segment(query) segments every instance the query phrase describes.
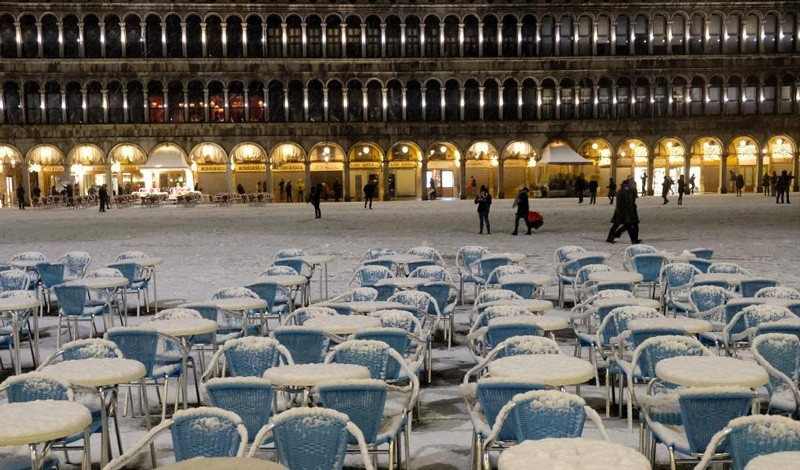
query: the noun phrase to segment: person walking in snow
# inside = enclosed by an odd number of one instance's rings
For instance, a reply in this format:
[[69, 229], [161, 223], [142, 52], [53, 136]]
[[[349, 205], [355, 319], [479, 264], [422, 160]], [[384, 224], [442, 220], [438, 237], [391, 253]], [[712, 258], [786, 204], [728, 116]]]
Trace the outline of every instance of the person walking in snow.
[[286, 183], [285, 182], [283, 178], [282, 178], [279, 183], [278, 202], [279, 202], [283, 199], [284, 195], [284, 188]]
[[599, 185], [598, 181], [594, 179], [593, 179], [589, 182], [589, 186], [590, 200], [589, 204], [592, 205], [596, 204], [596, 198]]
[[671, 185], [672, 187], [672, 182], [671, 178], [667, 175], [665, 173], [664, 179], [662, 185], [662, 191], [663, 205], [667, 204], [669, 201], [667, 198]]
[[762, 179], [761, 186], [762, 184], [762, 189], [764, 196], [769, 196], [770, 184], [770, 180], [769, 173], [765, 172]]
[[290, 180], [285, 183], [286, 198], [287, 202], [291, 203], [292, 201], [292, 184], [291, 180]]
[[486, 228], [487, 234], [491, 234], [490, 228], [489, 215], [490, 207], [492, 202], [492, 198], [484, 184], [482, 185], [479, 193], [474, 202], [478, 205], [477, 211], [479, 216], [480, 229], [479, 234], [483, 234], [484, 224]]
[[738, 174], [736, 181], [736, 194], [737, 198], [742, 196], [742, 191], [745, 185], [745, 183], [744, 178], [742, 174]]
[[617, 186], [615, 182], [614, 178], [610, 178], [609, 181], [607, 188], [608, 190], [608, 194], [609, 204], [613, 204], [615, 198], [617, 194]]
[[[516, 209], [515, 228], [511, 235], [518, 235], [519, 223], [522, 219], [527, 227], [527, 220], [529, 209], [529, 205], [528, 188], [522, 185], [512, 207]], [[526, 234], [530, 235], [532, 234], [530, 226]]]
[[575, 189], [579, 204], [583, 202], [584, 194], [586, 187], [586, 182], [584, 178], [583, 173], [576, 178], [575, 184]]
[[372, 209], [373, 198], [376, 187], [375, 183], [371, 180], [363, 187], [364, 198], [365, 196], [364, 208], [367, 209], [367, 208]]
[[683, 196], [686, 191], [686, 183], [684, 177], [684, 175], [680, 175], [677, 183], [678, 187], [678, 200], [677, 204], [682, 206]]
[[317, 184], [319, 185], [315, 186], [312, 185], [310, 191], [308, 201], [313, 207], [315, 212], [315, 218], [319, 219], [321, 216], [320, 203], [320, 199], [321, 185]]

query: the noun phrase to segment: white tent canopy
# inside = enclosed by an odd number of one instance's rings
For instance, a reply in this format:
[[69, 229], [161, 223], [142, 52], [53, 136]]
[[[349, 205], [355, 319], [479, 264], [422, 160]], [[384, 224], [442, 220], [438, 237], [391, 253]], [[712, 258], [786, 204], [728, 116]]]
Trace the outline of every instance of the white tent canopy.
[[538, 163], [540, 165], [577, 165], [592, 164], [592, 162], [582, 157], [568, 146], [567, 144], [559, 143], [552, 143], [546, 147], [542, 153], [542, 157]]
[[184, 170], [190, 168], [181, 154], [177, 151], [164, 149], [160, 149], [153, 153], [148, 160], [146, 164], [141, 167], [141, 169], [154, 169], [167, 171], [170, 170]]

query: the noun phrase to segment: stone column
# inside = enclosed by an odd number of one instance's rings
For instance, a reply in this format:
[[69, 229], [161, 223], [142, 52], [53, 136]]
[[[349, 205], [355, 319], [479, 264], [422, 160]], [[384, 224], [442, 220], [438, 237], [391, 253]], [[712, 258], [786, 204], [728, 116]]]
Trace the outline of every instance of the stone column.
[[428, 155], [423, 153], [422, 159], [420, 163], [420, 175], [419, 182], [421, 198], [423, 200], [428, 200], [427, 187], [427, 163]]
[[747, 19], [746, 16], [742, 16], [741, 21], [739, 33], [739, 39], [740, 53], [746, 53], [747, 45], [746, 36], [745, 38], [746, 30], [746, 23]]
[[188, 87], [184, 87], [183, 92], [183, 106], [184, 112], [183, 114], [185, 123], [188, 123], [190, 119], [189, 106], [189, 100], [188, 96], [189, 92]]
[[616, 39], [617, 21], [613, 21], [610, 25], [611, 26], [610, 37], [610, 55], [616, 55]]
[[[483, 57], [484, 53], [484, 31], [483, 29], [484, 25], [481, 21], [478, 25], [478, 55], [479, 57]], [[500, 28], [502, 28], [501, 25]]]
[[0, 124], [4, 124], [5, 122], [5, 113], [4, 109], [5, 107], [3, 93], [0, 93]]
[[648, 55], [653, 55], [653, 48], [654, 28], [653, 23], [652, 21], [648, 21], [648, 38], [647, 36], [648, 44]]
[[757, 187], [756, 192], [760, 194], [763, 190], [762, 181], [763, 171], [764, 173], [763, 165], [763, 161], [765, 154], [759, 151], [757, 152], [756, 169], [756, 183]]
[[517, 96], [517, 119], [522, 121], [523, 117], [523, 112], [522, 108], [523, 98], [522, 100], [523, 87], [522, 85], [518, 85]]
[[390, 172], [389, 169], [389, 163], [388, 158], [384, 157], [381, 167], [382, 175], [382, 183], [380, 186], [380, 192], [383, 193], [379, 195], [381, 200], [388, 201], [390, 200], [389, 181]]
[[540, 51], [541, 29], [541, 23], [538, 21], [536, 21], [535, 26], [535, 38], [534, 36], [535, 44], [535, 52], [536, 56], [540, 56]]
[[467, 195], [466, 190], [466, 157], [462, 154], [460, 158], [460, 167], [459, 165], [460, 172], [459, 185], [460, 183], [459, 191], [459, 195], [460, 199], [466, 199]]
[[229, 89], [226, 87], [223, 88], [224, 111], [224, 121], [226, 122], [230, 122], [229, 96]]
[[325, 122], [329, 122], [329, 101], [328, 95], [329, 97], [329, 92], [327, 86], [323, 86], [323, 119]]
[[[40, 100], [39, 105], [41, 116], [41, 123], [48, 123], [48, 114], [46, 106], [46, 93], [41, 89], [39, 93]], [[0, 109], [2, 109], [2, 106], [0, 106]]]
[[648, 157], [647, 168], [646, 190], [646, 194], [650, 195], [654, 195], [653, 188], [653, 177], [654, 161], [654, 157], [651, 153]]
[[691, 98], [690, 93], [690, 85], [688, 84], [684, 86], [684, 111], [683, 115], [686, 116], [691, 116], [690, 109]]
[[79, 57], [83, 58], [84, 56], [85, 58], [85, 50], [84, 31], [84, 27], [82, 22], [78, 22], [79, 32]]
[[284, 98], [283, 100], [285, 120], [287, 123], [289, 120], [289, 101], [288, 99], [289, 91], [288, 87], [284, 87]]
[[[162, 57], [167, 57], [167, 50], [166, 43], [167, 45], [166, 36], [166, 25], [165, 21], [160, 23], [161, 33], [161, 41], [162, 45], [161, 49], [162, 53]], [[205, 51], [203, 48], [203, 54], [205, 57]]]
[[536, 119], [538, 120], [542, 119], [541, 107], [542, 91], [542, 87], [539, 85], [537, 85], [536, 92]]
[[169, 103], [168, 91], [167, 87], [163, 87], [162, 90], [163, 98], [164, 118], [164, 122], [166, 123], [170, 122]]
[[246, 86], [243, 91], [244, 93], [243, 102], [244, 100], [244, 111], [245, 115], [244, 118], [245, 122], [249, 122], [250, 120], [250, 116], [249, 95], [249, 90]]
[[326, 59], [327, 55], [327, 24], [323, 22], [321, 25], [321, 45], [322, 43], [321, 52], [321, 57]]
[[481, 86], [479, 88], [479, 120], [483, 121], [484, 119], [484, 93], [485, 87]]
[[[81, 89], [82, 105], [81, 103], [82, 111], [82, 123], [88, 123], [87, 95], [87, 90], [84, 86]], [[21, 94], [21, 100], [23, 109], [25, 108], [24, 103], [24, 94]], [[25, 113], [22, 113], [23, 119], [23, 123], [26, 122], [25, 117]]]
[[504, 160], [500, 159], [498, 161], [498, 172], [497, 197], [499, 200], [505, 198], [504, 183]]
[[102, 101], [103, 115], [103, 123], [108, 123], [109, 119], [108, 106], [108, 91], [104, 86], [101, 90]]
[[204, 88], [203, 91], [204, 99], [203, 103], [204, 113], [204, 122], [208, 123], [209, 121], [210, 123], [209, 101], [209, 92], [208, 88]]
[[361, 53], [361, 57], [363, 58], [367, 56], [366, 51], [366, 27], [367, 27], [366, 23], [361, 23], [360, 26], [360, 31]]
[[386, 57], [386, 27], [387, 27], [386, 23], [382, 21], [380, 25], [381, 36], [381, 58]]
[[427, 88], [423, 85], [421, 87], [421, 112], [422, 116], [421, 117], [423, 122], [426, 121], [426, 107], [427, 109], [426, 95]]
[[345, 202], [350, 202], [352, 199], [351, 193], [350, 176], [350, 169], [349, 160], [346, 155], [343, 165], [343, 179], [344, 177], [343, 186], [343, 196]]
[[560, 56], [560, 21], [556, 20], [554, 22], [554, 56]]
[[100, 35], [101, 53], [101, 57], [104, 58], [106, 57], [106, 36], [105, 23], [101, 21], [100, 23], [99, 21]]
[[241, 25], [242, 30], [241, 35], [242, 33], [242, 46], [243, 50], [242, 51], [244, 59], [249, 57], [248, 51], [247, 34], [247, 22], [248, 21], [244, 20]]
[[503, 99], [504, 91], [504, 87], [501, 83], [498, 88], [498, 117], [501, 121], [505, 119], [504, 112], [504, 97]]
[[127, 88], [122, 88], [123, 102], [123, 122], [127, 124], [129, 121], [129, 106], [128, 101]]
[[382, 87], [381, 93], [382, 99], [381, 105], [382, 113], [382, 120], [383, 122], [387, 122], [387, 89], [386, 87]]
[[287, 23], [283, 22], [281, 24], [281, 35], [282, 53], [282, 57], [288, 57], [287, 31]]
[[598, 36], [597, 32], [598, 26], [598, 22], [594, 21], [592, 25], [592, 27], [591, 50], [592, 56], [597, 56], [597, 48]]
[[464, 105], [465, 99], [464, 97], [465, 93], [465, 87], [461, 86], [459, 90], [460, 93], [458, 107], [459, 105], [459, 117], [460, 121], [464, 121], [465, 115]]
[[[710, 92], [710, 83], [707, 83], [704, 85], [702, 102], [703, 110], [703, 115], [709, 115], [709, 111], [708, 107]], [[724, 93], [724, 88], [723, 86], [722, 92]]]
[[581, 87], [576, 85], [573, 89], [573, 104], [575, 112], [574, 113], [575, 119], [580, 119], [581, 115], [580, 110], [580, 97]]
[[728, 191], [727, 163], [728, 155], [727, 150], [723, 148], [720, 163], [719, 186], [719, 194], [726, 194]]
[[[611, 173], [610, 177], [615, 179], [615, 183], [619, 184], [619, 182], [617, 178], [618, 156], [616, 152], [614, 152], [612, 157], [611, 160], [610, 173]], [[631, 160], [633, 160], [633, 155], [631, 155]]]
[[[145, 85], [143, 88], [143, 106], [144, 122], [147, 123], [150, 121], [149, 102], [149, 94], [148, 90]], [[147, 80], [143, 80], [144, 83], [147, 83]]]
[[402, 120], [405, 122], [407, 119], [407, 101], [406, 96], [407, 92], [407, 88], [405, 86], [401, 88], [402, 98]]
[[556, 98], [555, 109], [555, 119], [558, 120], [561, 118], [561, 86], [556, 86], [555, 91]]
[[445, 41], [445, 32], [444, 23], [440, 23], [439, 34], [439, 39], [440, 45], [439, 49], [440, 53], [440, 56], [444, 57], [445, 55], [444, 45]]
[[59, 19], [57, 23], [58, 33], [58, 41], [59, 53], [59, 57], [64, 57], [64, 43], [63, 24]]
[[222, 49], [222, 53], [224, 58], [228, 58], [227, 47], [227, 23], [225, 22], [221, 22], [221, 31]]
[[597, 120], [598, 114], [598, 99], [599, 87], [598, 85], [594, 85], [593, 90], [592, 112], [592, 117]]
[[340, 57], [345, 58], [347, 55], [346, 46], [347, 42], [346, 37], [346, 24], [342, 22], [340, 29], [341, 50], [340, 54], [341, 53]]
[[269, 94], [268, 87], [264, 87], [262, 90], [263, 94], [263, 101], [264, 105], [263, 110], [264, 110], [263, 115], [263, 122], [268, 122], [269, 120], [269, 115], [271, 111], [269, 105]]
[[[66, 98], [66, 92], [62, 87], [61, 94], [61, 105], [62, 123], [66, 124], [67, 122]], [[146, 89], [145, 92], [146, 94]], [[146, 99], [145, 102], [146, 104]]]
[[[181, 31], [182, 53], [182, 57], [188, 57], [187, 46], [187, 25], [185, 21], [181, 21]], [[201, 40], [204, 44], [205, 42], [204, 38], [205, 34], [203, 31]]]
[[127, 43], [126, 26], [126, 22], [119, 22], [120, 32], [121, 54], [122, 59], [127, 57]]
[[308, 120], [308, 88], [304, 86], [303, 91], [303, 104], [302, 108], [303, 112], [302, 121], [305, 122]]
[[[406, 24], [404, 23], [400, 23], [400, 56], [405, 58], [406, 54]], [[420, 25], [421, 28], [424, 25]]]
[[362, 87], [362, 121], [367, 123], [368, 119], [368, 90], [366, 87]]
[[36, 23], [37, 35], [37, 58], [44, 58], [43, 47], [43, 43], [42, 26], [41, 22], [37, 21]]
[[17, 57], [22, 59], [22, 41], [21, 24], [15, 20], [14, 24], [15, 30], [15, 38], [17, 49]]
[[233, 171], [229, 162], [225, 164], [226, 174], [227, 192], [232, 193], [234, 192], [233, 175]]
[[523, 56], [522, 47], [522, 23], [521, 21], [517, 23], [516, 40], [516, 56], [520, 57]]
[[612, 117], [616, 118], [618, 114], [617, 110], [618, 102], [618, 97], [617, 93], [618, 91], [618, 87], [615, 83], [615, 85], [612, 85], [612, 91], [611, 104], [612, 102], [611, 117]]
[[204, 58], [208, 57], [207, 46], [207, 25], [204, 21], [200, 23], [201, 31], [201, 37], [202, 57], [205, 57]]
[[302, 21], [301, 26], [301, 32], [302, 50], [302, 54], [304, 58], [308, 56], [307, 51], [307, 23]]

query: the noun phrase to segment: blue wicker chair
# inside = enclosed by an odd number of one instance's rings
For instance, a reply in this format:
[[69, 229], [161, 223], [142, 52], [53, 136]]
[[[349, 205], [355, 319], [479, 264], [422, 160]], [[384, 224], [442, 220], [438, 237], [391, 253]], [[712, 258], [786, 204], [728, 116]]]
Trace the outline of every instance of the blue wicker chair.
[[476, 283], [477, 279], [473, 270], [473, 266], [479, 259], [485, 255], [488, 251], [485, 247], [477, 246], [465, 246], [458, 249], [456, 256], [456, 264], [459, 276], [459, 297], [462, 301], [462, 306], [465, 300], [464, 291], [464, 284], [471, 283]]
[[122, 455], [113, 460], [103, 470], [119, 470], [129, 465], [140, 451], [155, 440], [159, 435], [168, 430], [171, 432], [175, 461], [179, 462], [198, 457], [243, 457], [246, 450], [248, 439], [247, 430], [243, 424], [241, 418], [232, 412], [217, 408], [209, 407], [202, 407], [189, 410], [182, 410], [175, 413], [171, 419], [165, 420], [157, 426], [151, 429], [143, 439]]
[[756, 336], [752, 344], [751, 351], [757, 362], [766, 369], [770, 376], [770, 381], [767, 388], [770, 397], [769, 404], [769, 410], [775, 410], [782, 413], [787, 413], [797, 417], [800, 406], [800, 390], [798, 390], [798, 378], [800, 378], [800, 338], [796, 335], [781, 333], [768, 333]]
[[635, 244], [627, 247], [623, 252], [623, 266], [625, 270], [632, 271], [633, 267], [632, 261], [633, 257], [638, 255], [645, 254], [658, 254], [659, 250], [654, 247], [650, 245], [640, 244]]
[[730, 355], [734, 356], [738, 356], [738, 350], [742, 348], [747, 348], [755, 335], [758, 327], [762, 324], [797, 319], [795, 315], [785, 307], [777, 305], [765, 304], [755, 304], [744, 308], [733, 316], [723, 329], [722, 336], [726, 346]]
[[394, 273], [396, 270], [396, 264], [392, 260], [384, 259], [373, 259], [369, 260], [366, 260], [361, 263], [361, 266], [378, 266], [383, 267], [389, 270]]
[[581, 267], [575, 274], [572, 285], [575, 304], [577, 304], [584, 301], [592, 295], [589, 289], [595, 282], [589, 279], [590, 274], [597, 272], [606, 272], [614, 270], [611, 267], [604, 264], [592, 264]]
[[227, 377], [225, 378], [215, 378], [208, 381], [204, 385], [209, 404], [214, 407], [233, 412], [241, 418], [247, 430], [248, 442], [252, 442], [260, 429], [267, 424], [272, 414], [273, 394], [273, 389], [269, 382], [260, 378], [253, 378]]
[[68, 279], [79, 279], [84, 277], [91, 262], [91, 256], [89, 253], [81, 251], [71, 251], [73, 252], [68, 252], [61, 256], [57, 261], [66, 265], [65, 278]]
[[767, 287], [762, 289], [755, 293], [754, 297], [759, 298], [777, 298], [789, 300], [800, 300], [800, 291], [789, 287], [779, 286], [774, 287]]
[[[488, 288], [492, 280], [490, 280], [491, 275], [497, 268], [510, 265], [511, 261], [508, 257], [491, 255], [491, 254], [482, 256], [474, 265], [474, 271], [473, 276], [477, 291], [476, 295], [482, 290]], [[497, 283], [496, 279], [492, 281]]]
[[0, 292], [11, 291], [28, 290], [31, 281], [29, 275], [24, 271], [12, 268], [4, 271], [0, 271]]
[[140, 316], [142, 303], [144, 303], [146, 311], [149, 312], [149, 293], [148, 288], [150, 279], [148, 270], [133, 262], [119, 262], [108, 265], [108, 267], [116, 269], [128, 280], [128, 284], [125, 288], [127, 293], [135, 293], [137, 300], [137, 317]]
[[417, 290], [429, 294], [435, 301], [435, 307], [433, 304], [429, 305], [427, 312], [430, 315], [436, 315], [437, 308], [441, 316], [441, 320], [443, 323], [443, 330], [450, 349], [451, 348], [454, 330], [454, 324], [453, 317], [455, 308], [458, 303], [458, 291], [455, 285], [444, 281], [435, 281], [422, 285], [418, 286]]
[[695, 248], [688, 251], [696, 257], [701, 259], [710, 260], [713, 258], [714, 250], [710, 248]]
[[709, 268], [713, 263], [712, 261], [706, 259], [700, 258], [694, 258], [687, 261], [688, 264], [690, 264], [696, 268], [702, 273], [707, 273]]
[[[425, 344], [423, 340], [414, 334], [400, 328], [385, 327], [363, 330], [352, 335], [351, 338], [357, 340], [367, 340], [383, 342], [387, 344], [402, 357], [411, 372], [417, 375], [422, 364], [425, 350]], [[405, 375], [403, 369], [398, 361], [390, 361], [387, 365], [386, 378], [389, 380], [395, 380], [399, 382], [404, 383], [410, 380]]]
[[36, 266], [36, 270], [38, 275], [41, 298], [45, 300], [47, 309], [50, 310], [51, 298], [50, 293], [54, 286], [64, 283], [65, 279], [65, 273], [66, 265], [59, 263], [39, 262]]
[[[401, 370], [408, 378], [416, 379], [416, 372], [411, 370], [402, 355], [395, 350], [388, 344], [382, 341], [358, 339], [354, 339], [343, 342], [330, 350], [323, 363], [338, 363], [360, 365], [369, 369], [371, 378], [383, 380], [396, 380]], [[390, 367], [391, 360], [395, 362], [398, 367]], [[389, 374], [397, 374], [392, 376]]]
[[220, 376], [243, 377], [262, 377], [266, 371], [281, 364], [293, 364], [293, 359], [290, 352], [275, 339], [257, 336], [250, 336], [227, 341], [214, 355], [203, 375], [204, 379], [213, 376], [217, 371], [217, 367], [221, 365]]
[[663, 266], [660, 274], [663, 291], [662, 294], [662, 310], [675, 314], [680, 313], [686, 313], [690, 311], [692, 307], [689, 301], [689, 290], [691, 289], [694, 276], [701, 273], [700, 270], [688, 263], [670, 263]]
[[355, 272], [349, 284], [350, 286], [354, 283], [359, 287], [371, 287], [375, 288], [375, 284], [380, 280], [394, 277], [393, 272], [388, 268], [381, 266], [360, 266]]
[[639, 273], [643, 276], [643, 280], [638, 284], [641, 286], [650, 287], [651, 298], [655, 298], [655, 295], [659, 288], [661, 279], [660, 277], [662, 268], [665, 262], [664, 255], [656, 253], [651, 253], [647, 254], [639, 254], [632, 257], [630, 261], [631, 265], [631, 271]]
[[435, 265], [420, 266], [409, 273], [409, 277], [417, 277], [427, 279], [436, 282], [452, 282], [450, 274], [443, 266], [433, 264]]
[[[101, 317], [105, 322], [105, 316], [110, 312], [109, 304], [103, 301], [90, 300], [88, 296], [89, 292], [87, 288], [83, 286], [78, 286], [56, 285], [54, 290], [59, 306], [59, 316], [57, 332], [57, 348], [61, 345], [62, 328], [67, 324], [71, 339], [78, 339], [79, 335], [78, 322], [89, 322], [91, 326], [90, 334], [98, 332], [94, 320], [97, 317]], [[69, 322], [73, 322], [73, 328], [69, 328]]]
[[327, 352], [330, 342], [329, 337], [321, 330], [307, 327], [287, 326], [283, 326], [273, 330], [270, 336], [276, 340], [290, 352], [294, 364], [303, 364], [322, 363]]
[[[290, 293], [285, 288], [278, 284], [265, 279], [265, 280], [246, 285], [245, 287], [258, 295], [259, 297], [267, 302], [266, 312], [263, 319], [261, 335], [265, 334], [269, 331], [268, 318], [278, 319], [279, 323], [283, 315], [290, 313], [293, 308], [294, 300]], [[279, 303], [280, 297], [290, 299], [290, 301], [285, 303]]]
[[714, 457], [723, 451], [730, 455], [733, 470], [744, 470], [748, 463], [758, 456], [781, 452], [800, 451], [800, 422], [782, 416], [774, 416], [754, 415], [735, 419], [729, 422], [725, 428], [716, 434], [708, 445], [699, 464], [695, 468], [699, 470], [705, 470]]
[[362, 262], [366, 260], [372, 260], [383, 257], [397, 254], [395, 250], [390, 248], [382, 248], [378, 247], [369, 250], [363, 254], [359, 261]]
[[325, 306], [319, 306], [315, 305], [315, 306], [304, 307], [297, 309], [285, 318], [284, 323], [285, 326], [301, 326], [309, 319], [317, 316], [330, 315], [338, 315], [338, 313], [335, 309]]
[[302, 408], [290, 409], [276, 416], [272, 423], [262, 428], [256, 437], [248, 453], [248, 457], [254, 457], [262, 443], [271, 435], [275, 443], [279, 460], [282, 465], [293, 470], [342, 470], [350, 436], [355, 437], [366, 470], [374, 470], [363, 434], [355, 424], [350, 421], [347, 415], [334, 410], [322, 408]]
[[720, 262], [718, 263], [714, 263], [709, 267], [707, 272], [710, 273], [735, 274], [750, 275], [750, 272], [734, 263]]
[[777, 286], [779, 284], [777, 280], [764, 278], [748, 278], [740, 281], [737, 287], [738, 293], [743, 297], [755, 297], [757, 292], [764, 288]]

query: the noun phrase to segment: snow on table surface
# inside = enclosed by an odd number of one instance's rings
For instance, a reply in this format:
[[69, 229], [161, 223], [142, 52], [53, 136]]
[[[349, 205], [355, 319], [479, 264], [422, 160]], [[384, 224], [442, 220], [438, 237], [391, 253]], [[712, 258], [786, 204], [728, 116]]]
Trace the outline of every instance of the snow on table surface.
[[800, 451], [788, 451], [786, 452], [780, 452], [758, 456], [752, 460], [746, 465], [745, 470], [768, 470], [800, 468]]
[[498, 281], [502, 284], [506, 283], [527, 282], [539, 285], [547, 285], [551, 283], [553, 279], [551, 276], [543, 274], [531, 273], [524, 273], [520, 274], [508, 274], [499, 277]]
[[298, 274], [293, 275], [277, 275], [261, 276], [253, 280], [246, 285], [255, 284], [262, 282], [272, 282], [284, 286], [297, 286], [306, 284], [308, 280], [305, 276]]
[[427, 283], [431, 281], [431, 279], [418, 277], [394, 277], [382, 279], [376, 282], [376, 286], [384, 286], [388, 285], [403, 289], [412, 289]]
[[569, 323], [565, 318], [547, 315], [519, 315], [515, 316], [494, 318], [489, 320], [489, 325], [526, 324], [536, 325], [545, 331], [552, 331], [569, 328]]
[[724, 282], [730, 284], [736, 284], [750, 277], [742, 274], [728, 273], [703, 273], [694, 275], [693, 281], [694, 283], [703, 282]]
[[592, 307], [602, 308], [616, 306], [637, 306], [655, 308], [660, 308], [660, 301], [653, 299], [651, 299], [636, 297], [627, 298], [623, 297], [614, 297], [612, 298], [606, 298], [598, 299], [592, 303]]
[[91, 278], [85, 278], [73, 280], [66, 283], [66, 285], [75, 286], [83, 286], [92, 289], [100, 289], [120, 287], [128, 285], [128, 280], [124, 277], [93, 277]]
[[43, 368], [40, 373], [53, 376], [59, 379], [68, 381], [75, 385], [86, 387], [96, 387], [111, 386], [131, 382], [139, 379], [145, 375], [146, 371], [144, 365], [140, 362], [132, 359], [112, 358], [90, 358], [56, 363]]
[[223, 310], [234, 311], [241, 311], [264, 308], [268, 305], [266, 300], [259, 298], [242, 297], [240, 298], [230, 298], [214, 299], [207, 301], [210, 304], [214, 305]]
[[350, 302], [335, 302], [319, 304], [325, 306], [345, 306], [356, 312], [363, 313], [369, 313], [380, 310], [387, 310], [402, 309], [408, 306], [399, 302], [379, 301], [354, 301]]
[[0, 446], [11, 446], [44, 442], [70, 436], [80, 432], [91, 423], [91, 413], [84, 405], [74, 402], [66, 401], [42, 400], [25, 402], [0, 404], [0, 431]]
[[705, 387], [738, 385], [753, 388], [766, 384], [769, 378], [768, 374], [765, 369], [753, 362], [729, 357], [711, 356], [695, 356], [691, 357], [678, 357], [662, 360], [656, 366], [655, 372], [660, 379], [674, 384], [691, 387]]
[[637, 283], [643, 281], [643, 275], [637, 272], [623, 271], [601, 271], [599, 272], [593, 272], [588, 275], [589, 280], [597, 282], [623, 282]]
[[580, 384], [594, 377], [596, 372], [591, 363], [582, 359], [558, 354], [537, 354], [535, 355], [523, 355], [504, 357], [491, 362], [488, 367], [490, 376], [512, 377], [522, 380], [536, 381], [551, 386], [559, 386]]
[[286, 468], [279, 463], [260, 459], [229, 457], [215, 457], [211, 458], [205, 457], [197, 457], [195, 458], [163, 466], [159, 466], [159, 469], [166, 470], [196, 470], [200, 469], [205, 470], [286, 470]]
[[517, 306], [525, 309], [531, 312], [542, 312], [553, 308], [553, 304], [551, 301], [539, 299], [506, 299], [504, 300], [495, 300], [481, 305], [485, 307], [500, 306]]
[[650, 470], [649, 460], [642, 454], [631, 448], [617, 443], [577, 438], [550, 438], [532, 441], [528, 441], [515, 445], [501, 453], [498, 465], [499, 470], [526, 470], [534, 468], [566, 470]]
[[35, 297], [31, 296], [14, 296], [16, 297], [0, 298], [0, 311], [6, 311], [25, 310], [38, 307], [40, 303]]
[[206, 319], [198, 318], [189, 319], [185, 318], [176, 318], [178, 319], [160, 320], [154, 320], [145, 322], [140, 325], [141, 328], [150, 329], [166, 335], [175, 336], [191, 336], [215, 332], [219, 326], [216, 321]]
[[369, 369], [363, 366], [350, 364], [331, 363], [327, 364], [301, 364], [280, 366], [271, 368], [264, 373], [263, 377], [269, 381], [272, 385], [279, 386], [304, 387], [312, 387], [326, 381], [335, 380], [358, 379], [365, 379], [370, 378], [370, 374]]
[[319, 316], [308, 319], [303, 326], [317, 328], [329, 334], [342, 335], [352, 334], [362, 330], [381, 327], [381, 322], [379, 318], [365, 316], [347, 315], [332, 315], [328, 316]]
[[681, 317], [682, 318], [664, 317], [658, 318], [646, 318], [631, 320], [629, 324], [629, 329], [633, 331], [652, 328], [671, 328], [682, 329], [686, 332], [692, 334], [696, 334], [705, 332], [709, 332], [713, 330], [713, 325], [709, 322], [705, 320]]

